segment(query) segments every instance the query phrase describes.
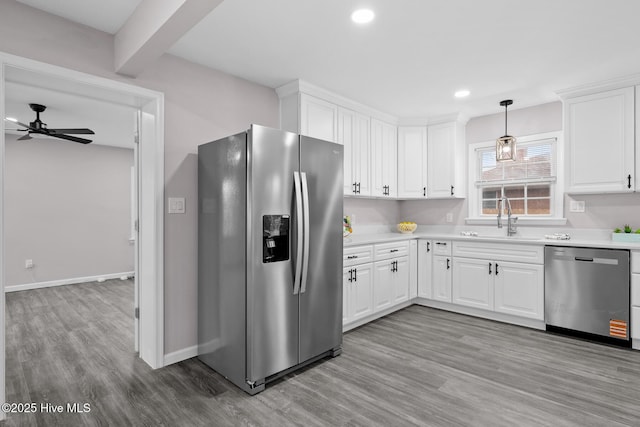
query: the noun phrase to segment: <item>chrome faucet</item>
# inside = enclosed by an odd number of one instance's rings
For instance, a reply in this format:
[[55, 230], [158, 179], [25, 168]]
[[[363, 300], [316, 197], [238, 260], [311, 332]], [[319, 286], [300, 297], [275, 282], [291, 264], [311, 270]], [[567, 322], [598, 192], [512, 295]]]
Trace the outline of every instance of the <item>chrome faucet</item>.
[[508, 219], [507, 223], [508, 225], [507, 232], [507, 236], [514, 236], [517, 232], [517, 223], [518, 217], [513, 217], [512, 212], [510, 200], [505, 196], [498, 200], [498, 205], [497, 224], [498, 228], [502, 228], [502, 224], [501, 220], [502, 216], [502, 206], [504, 206], [503, 200], [505, 203], [506, 201]]

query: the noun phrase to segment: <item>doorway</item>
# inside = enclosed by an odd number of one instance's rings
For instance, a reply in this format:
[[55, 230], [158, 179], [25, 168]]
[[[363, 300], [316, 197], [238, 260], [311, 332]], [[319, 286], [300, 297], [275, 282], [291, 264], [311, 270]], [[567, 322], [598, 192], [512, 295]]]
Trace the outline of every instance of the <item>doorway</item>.
[[[154, 369], [164, 366], [163, 295], [163, 223], [164, 153], [163, 130], [164, 126], [163, 95], [158, 92], [10, 55], [0, 53], [0, 117], [5, 118], [5, 98], [7, 83], [17, 82], [25, 86], [37, 88], [55, 87], [58, 91], [130, 107], [138, 111], [138, 119], [136, 175], [138, 194], [138, 210], [137, 237], [135, 241], [135, 269], [139, 292], [139, 357]], [[4, 215], [0, 224], [1, 241], [0, 254], [0, 401], [5, 401], [5, 261], [6, 257]], [[0, 119], [0, 157], [2, 185], [0, 189], [0, 212], [4, 212], [5, 121]]]

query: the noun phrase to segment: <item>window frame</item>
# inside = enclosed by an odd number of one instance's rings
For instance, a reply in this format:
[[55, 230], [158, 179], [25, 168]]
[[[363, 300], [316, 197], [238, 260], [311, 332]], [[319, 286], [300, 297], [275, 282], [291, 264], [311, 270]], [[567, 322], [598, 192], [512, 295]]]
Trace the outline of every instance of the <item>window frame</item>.
[[[552, 167], [555, 172], [555, 179], [546, 179], [514, 180], [513, 184], [526, 182], [527, 184], [550, 183], [550, 191], [551, 215], [524, 215], [518, 214], [518, 224], [529, 225], [565, 225], [567, 221], [564, 217], [564, 154], [563, 131], [550, 132], [517, 137], [517, 144], [524, 144], [547, 139], [555, 139], [554, 149], [552, 154], [555, 161]], [[478, 185], [482, 165], [477, 154], [478, 150], [495, 148], [495, 140], [486, 142], [474, 143], [469, 144], [467, 157], [468, 165], [468, 216], [465, 220], [466, 224], [475, 225], [496, 224], [496, 215], [481, 215], [482, 191], [486, 186]], [[500, 181], [494, 185], [498, 187], [509, 186], [508, 182]]]

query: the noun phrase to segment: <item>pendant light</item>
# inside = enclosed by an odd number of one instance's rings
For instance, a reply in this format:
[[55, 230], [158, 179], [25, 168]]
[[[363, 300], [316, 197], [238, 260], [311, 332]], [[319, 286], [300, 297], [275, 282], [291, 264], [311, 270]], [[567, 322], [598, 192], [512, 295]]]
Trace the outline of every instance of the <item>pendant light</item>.
[[513, 100], [504, 100], [500, 102], [500, 105], [505, 107], [505, 135], [501, 137], [496, 140], [496, 161], [516, 160], [516, 138], [507, 134], [507, 110], [508, 106], [513, 104]]

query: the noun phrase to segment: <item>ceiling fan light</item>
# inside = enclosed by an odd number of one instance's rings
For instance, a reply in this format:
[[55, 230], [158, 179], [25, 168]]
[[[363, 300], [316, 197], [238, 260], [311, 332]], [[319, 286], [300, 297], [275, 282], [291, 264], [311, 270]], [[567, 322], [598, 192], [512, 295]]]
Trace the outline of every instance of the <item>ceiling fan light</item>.
[[5, 117], [5, 120], [15, 123], [19, 122], [18, 121], [16, 118], [12, 117]]

